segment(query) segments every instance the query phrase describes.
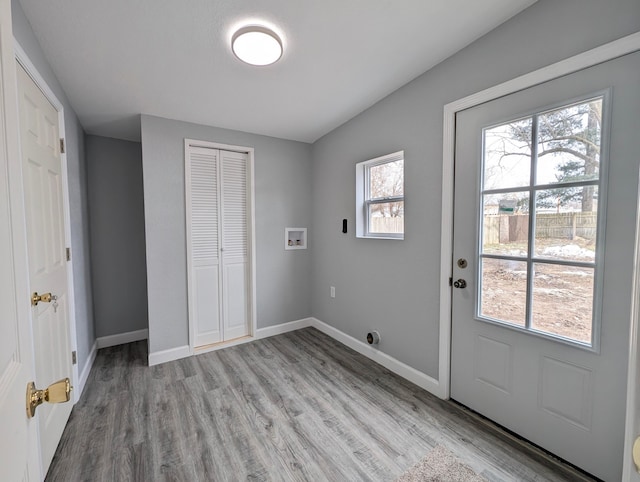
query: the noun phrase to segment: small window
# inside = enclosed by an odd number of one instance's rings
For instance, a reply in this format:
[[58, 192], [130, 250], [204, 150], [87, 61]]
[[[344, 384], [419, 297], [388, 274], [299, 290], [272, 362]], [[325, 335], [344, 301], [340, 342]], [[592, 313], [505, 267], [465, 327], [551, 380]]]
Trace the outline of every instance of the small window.
[[356, 164], [356, 236], [361, 237], [391, 239], [404, 239], [404, 151], [398, 152]]

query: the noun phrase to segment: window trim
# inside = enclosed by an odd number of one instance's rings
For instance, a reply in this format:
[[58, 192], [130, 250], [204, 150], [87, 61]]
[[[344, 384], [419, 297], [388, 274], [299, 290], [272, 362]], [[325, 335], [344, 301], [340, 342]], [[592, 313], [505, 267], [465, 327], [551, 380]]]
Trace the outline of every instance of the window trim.
[[369, 198], [370, 174], [371, 168], [392, 162], [403, 161], [403, 185], [404, 183], [404, 150], [403, 150], [369, 160], [360, 162], [356, 164], [356, 237], [360, 238], [404, 240], [404, 233], [372, 233], [369, 229], [369, 213], [370, 207], [379, 204], [386, 204], [394, 202], [405, 202], [405, 195], [376, 198]]

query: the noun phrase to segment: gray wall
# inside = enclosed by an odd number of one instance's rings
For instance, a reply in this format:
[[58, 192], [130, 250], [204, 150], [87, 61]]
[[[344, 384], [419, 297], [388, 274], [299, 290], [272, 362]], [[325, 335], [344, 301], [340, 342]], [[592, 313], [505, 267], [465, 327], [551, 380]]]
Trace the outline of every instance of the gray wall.
[[307, 144], [143, 115], [142, 120], [142, 139], [149, 312], [149, 346], [152, 353], [188, 344], [184, 166], [184, 139], [189, 138], [255, 148], [255, 165], [257, 325], [262, 328], [311, 316], [310, 291], [310, 254], [316, 247], [314, 230], [309, 230], [309, 250], [284, 251], [284, 227], [308, 227], [311, 219], [310, 189], [311, 181], [310, 146]]
[[[368, 329], [377, 327], [384, 335], [380, 350], [436, 378], [438, 367], [438, 317], [441, 282], [439, 278], [442, 129], [442, 112], [444, 104], [535, 69], [640, 30], [640, 3], [636, 0], [539, 0], [536, 4], [310, 146], [261, 136], [142, 115], [145, 217], [151, 353], [187, 344], [186, 261], [184, 206], [183, 139], [188, 137], [256, 148], [257, 307], [259, 328], [312, 315], [361, 340]], [[83, 132], [37, 42], [17, 0], [12, 0], [14, 35], [65, 106], [67, 134], [79, 358], [81, 368], [94, 341], [89, 254], [89, 230]], [[404, 148], [406, 157], [406, 233], [404, 241], [354, 239], [355, 163]], [[309, 251], [283, 251], [284, 226], [309, 226]], [[115, 326], [99, 321], [99, 335], [115, 333]], [[349, 234], [340, 233], [341, 218], [349, 218]], [[336, 286], [336, 299], [329, 298], [330, 285]]]
[[[380, 350], [437, 379], [438, 373], [439, 301], [440, 289], [446, 286], [446, 281], [440, 279], [440, 246], [443, 108], [445, 104], [470, 94], [640, 30], [640, 2], [633, 0], [602, 1], [598, 0], [542, 0], [313, 144], [312, 153], [313, 192], [312, 310], [313, 316], [362, 341], [368, 329], [378, 328], [382, 336]], [[395, 151], [405, 149], [406, 232], [404, 241], [356, 239], [352, 227], [348, 235], [340, 234], [338, 227], [339, 220], [346, 217], [354, 225], [355, 163]], [[336, 286], [336, 299], [329, 298], [330, 285]]]
[[148, 328], [147, 304], [142, 167], [142, 152], [140, 143], [88, 135], [85, 140], [88, 178], [92, 280], [96, 337], [101, 337], [144, 329]]
[[46, 59], [26, 17], [18, 1], [11, 0], [13, 34], [49, 87], [64, 106], [66, 135], [66, 148], [69, 190], [71, 233], [71, 241], [74, 281], [77, 346], [79, 371], [83, 369], [95, 340], [93, 317], [93, 305], [91, 289], [91, 280], [86, 172], [84, 145], [84, 132], [66, 96]]

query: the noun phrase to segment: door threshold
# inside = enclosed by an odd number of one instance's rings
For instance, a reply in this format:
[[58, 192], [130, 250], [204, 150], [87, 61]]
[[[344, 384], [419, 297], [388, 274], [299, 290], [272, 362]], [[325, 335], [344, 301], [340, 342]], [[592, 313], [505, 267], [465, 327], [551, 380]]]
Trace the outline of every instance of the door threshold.
[[567, 477], [569, 480], [583, 482], [602, 482], [601, 480], [578, 467], [537, 445], [488, 418], [453, 399], [449, 399], [453, 407], [463, 413], [477, 423], [486, 428], [488, 432], [505, 442], [520, 449], [524, 453], [542, 464]]
[[240, 337], [215, 343], [194, 347], [193, 352], [194, 355], [197, 355], [214, 351], [221, 349], [246, 343], [256, 340], [255, 336], [248, 335]]

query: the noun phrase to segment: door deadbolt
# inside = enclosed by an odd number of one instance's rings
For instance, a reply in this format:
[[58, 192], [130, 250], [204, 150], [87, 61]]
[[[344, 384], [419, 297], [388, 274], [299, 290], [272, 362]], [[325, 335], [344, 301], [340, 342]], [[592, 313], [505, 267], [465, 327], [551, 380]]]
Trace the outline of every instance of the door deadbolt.
[[52, 301], [56, 301], [57, 300], [57, 296], [50, 293], [45, 293], [39, 296], [37, 292], [34, 292], [31, 297], [31, 302], [32, 306], [37, 306], [39, 302], [44, 302], [48, 303]]
[[463, 269], [467, 267], [468, 264], [466, 259], [462, 258], [461, 258], [457, 260], [457, 264], [459, 268]]
[[462, 279], [457, 279], [453, 284], [454, 287], [457, 288], [462, 289], [466, 288], [467, 284], [466, 280]]

